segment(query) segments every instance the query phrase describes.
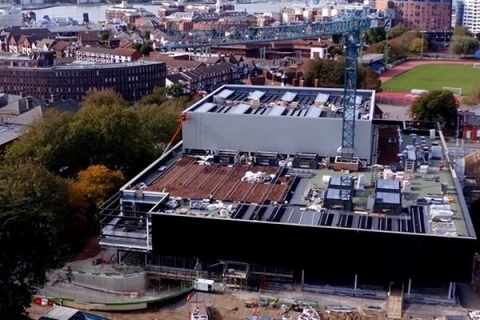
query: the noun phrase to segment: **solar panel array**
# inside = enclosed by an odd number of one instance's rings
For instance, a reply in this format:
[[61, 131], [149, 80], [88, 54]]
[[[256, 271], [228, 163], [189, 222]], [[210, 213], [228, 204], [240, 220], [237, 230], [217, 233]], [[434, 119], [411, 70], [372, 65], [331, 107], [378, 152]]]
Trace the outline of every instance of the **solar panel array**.
[[250, 205], [244, 205], [239, 207], [232, 217], [239, 220], [245, 220], [269, 222], [283, 223], [307, 226], [334, 227], [367, 230], [371, 230], [423, 234], [430, 233], [425, 210], [423, 206], [412, 206], [409, 211], [400, 215], [391, 215], [379, 216], [356, 214], [352, 212], [348, 212], [336, 210], [325, 210], [321, 212], [300, 210], [300, 207], [290, 206]]

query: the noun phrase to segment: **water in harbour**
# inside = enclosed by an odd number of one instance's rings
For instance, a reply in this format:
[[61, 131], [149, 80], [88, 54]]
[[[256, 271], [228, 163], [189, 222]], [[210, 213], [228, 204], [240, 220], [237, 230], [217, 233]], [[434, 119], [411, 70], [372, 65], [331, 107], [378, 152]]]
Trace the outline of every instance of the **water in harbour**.
[[[36, 13], [37, 19], [41, 19], [43, 16], [48, 15], [51, 17], [70, 17], [80, 22], [83, 20], [83, 14], [88, 13], [91, 22], [104, 21], [105, 19], [105, 11], [109, 5], [87, 5], [83, 6], [71, 5], [67, 6], [60, 6], [37, 10], [30, 10]], [[241, 11], [246, 10], [252, 13], [259, 12], [263, 13], [268, 12], [275, 12], [284, 7], [291, 7], [294, 2], [277, 2], [273, 3], [242, 4], [236, 4], [234, 9]], [[156, 13], [161, 5], [138, 4], [133, 7], [142, 7], [151, 12]]]

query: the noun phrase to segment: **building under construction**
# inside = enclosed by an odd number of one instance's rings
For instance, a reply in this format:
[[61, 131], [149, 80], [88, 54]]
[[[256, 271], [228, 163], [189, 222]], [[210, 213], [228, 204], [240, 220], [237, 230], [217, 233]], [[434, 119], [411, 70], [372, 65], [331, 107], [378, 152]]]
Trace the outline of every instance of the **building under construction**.
[[381, 284], [410, 282], [434, 285], [470, 279], [476, 235], [441, 131], [436, 126], [409, 122], [374, 123], [375, 92], [366, 90], [358, 92], [356, 124], [356, 156], [348, 163], [340, 162], [337, 152], [341, 140], [342, 90], [328, 89], [296, 88], [292, 93], [288, 88], [268, 87], [224, 86], [185, 111], [183, 115], [183, 141], [125, 185], [116, 196], [103, 205], [101, 246], [119, 249], [119, 260], [123, 252], [138, 252], [151, 274], [167, 278], [218, 277], [232, 286], [258, 285], [262, 282], [305, 283], [358, 281], [362, 283]]

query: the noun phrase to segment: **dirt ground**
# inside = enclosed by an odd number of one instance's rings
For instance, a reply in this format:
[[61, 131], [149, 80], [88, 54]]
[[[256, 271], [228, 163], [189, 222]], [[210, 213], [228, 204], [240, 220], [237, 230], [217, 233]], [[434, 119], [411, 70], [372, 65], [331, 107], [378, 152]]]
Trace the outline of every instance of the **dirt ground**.
[[[211, 320], [245, 320], [246, 317], [253, 314], [254, 309], [245, 307], [244, 301], [232, 295], [225, 295], [217, 294], [215, 295], [209, 295], [206, 301], [211, 307]], [[188, 320], [188, 306], [186, 302], [180, 302], [175, 305], [169, 306], [153, 311], [146, 311], [134, 313], [118, 313], [90, 312], [113, 320], [152, 320], [156, 319], [161, 320]], [[366, 315], [352, 314], [347, 316], [343, 315], [322, 314], [322, 320], [386, 320], [386, 317], [379, 315]], [[258, 316], [271, 317], [276, 320], [281, 320], [282, 316], [280, 309], [275, 309], [259, 308], [257, 312]], [[45, 307], [34, 305], [28, 310], [31, 319], [36, 320], [48, 311], [50, 307]], [[293, 319], [297, 319], [298, 313], [292, 312], [291, 314]]]

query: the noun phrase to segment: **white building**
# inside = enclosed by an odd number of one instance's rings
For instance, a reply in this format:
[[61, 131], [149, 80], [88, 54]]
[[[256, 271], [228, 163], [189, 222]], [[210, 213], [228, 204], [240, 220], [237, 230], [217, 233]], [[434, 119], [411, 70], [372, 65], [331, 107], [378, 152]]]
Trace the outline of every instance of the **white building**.
[[23, 24], [23, 18], [21, 9], [16, 7], [6, 5], [4, 6], [0, 6], [0, 28], [18, 26], [22, 26]]
[[[480, 33], [480, 16], [478, 13], [480, 10], [480, 0], [466, 0], [463, 2], [464, 4], [463, 21], [463, 25], [467, 27], [472, 33]], [[458, 12], [457, 15], [459, 14]]]

